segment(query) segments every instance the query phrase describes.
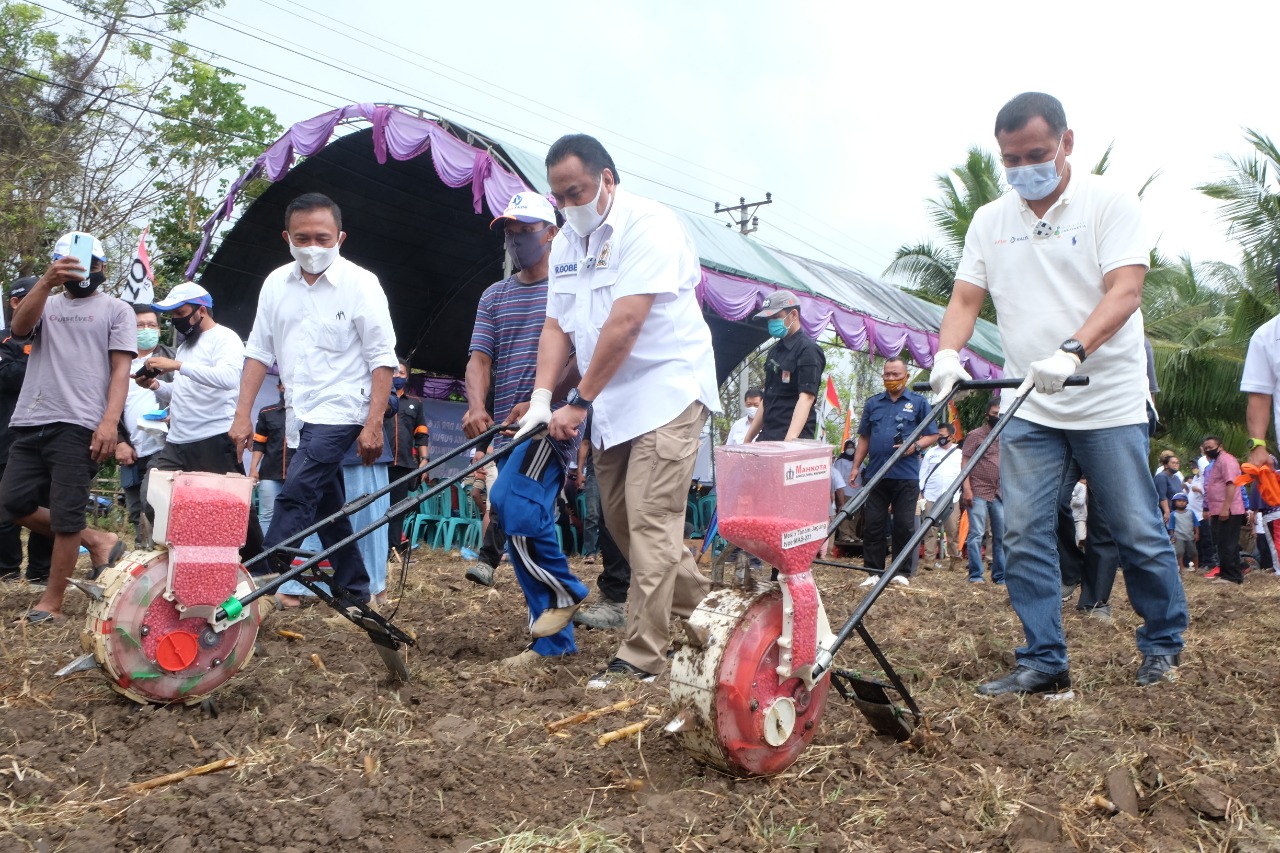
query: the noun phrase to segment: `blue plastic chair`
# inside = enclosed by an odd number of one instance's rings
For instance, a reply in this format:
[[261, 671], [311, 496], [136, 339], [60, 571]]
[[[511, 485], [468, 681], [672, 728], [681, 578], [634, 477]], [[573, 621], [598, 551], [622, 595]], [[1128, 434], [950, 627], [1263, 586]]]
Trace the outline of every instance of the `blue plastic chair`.
[[443, 494], [431, 497], [418, 506], [418, 510], [405, 520], [404, 529], [411, 547], [416, 547], [420, 541], [431, 541], [448, 518], [444, 513], [444, 503], [448, 496]]
[[[468, 489], [457, 489], [458, 514], [446, 517], [436, 526], [430, 547], [441, 550], [453, 550], [456, 536], [459, 547], [469, 547], [468, 542], [477, 541], [482, 526], [482, 522]], [[452, 489], [445, 496], [445, 509], [451, 510], [453, 501]]]

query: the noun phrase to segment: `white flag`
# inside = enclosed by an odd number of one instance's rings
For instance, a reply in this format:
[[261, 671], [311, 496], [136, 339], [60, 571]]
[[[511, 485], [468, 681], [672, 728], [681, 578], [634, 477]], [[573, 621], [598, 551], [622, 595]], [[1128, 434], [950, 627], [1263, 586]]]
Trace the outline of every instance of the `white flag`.
[[154, 301], [153, 274], [146, 245], [146, 239], [149, 225], [143, 231], [136, 251], [130, 266], [123, 296], [125, 301], [135, 304], [150, 304]]

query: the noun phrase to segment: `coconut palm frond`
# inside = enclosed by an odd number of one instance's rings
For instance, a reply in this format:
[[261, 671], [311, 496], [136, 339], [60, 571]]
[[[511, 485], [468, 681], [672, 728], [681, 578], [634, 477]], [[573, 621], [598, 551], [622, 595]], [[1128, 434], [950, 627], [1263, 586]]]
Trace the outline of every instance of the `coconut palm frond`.
[[1105, 174], [1110, 164], [1110, 158], [1115, 144], [1114, 139], [1108, 146], [1098, 161], [1091, 170], [1091, 174], [1100, 175]]

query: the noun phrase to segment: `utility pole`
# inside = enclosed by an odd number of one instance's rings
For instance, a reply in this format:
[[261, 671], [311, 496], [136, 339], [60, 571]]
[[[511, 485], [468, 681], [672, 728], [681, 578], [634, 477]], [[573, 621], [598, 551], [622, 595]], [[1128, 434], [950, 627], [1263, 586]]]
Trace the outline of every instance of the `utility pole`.
[[[719, 202], [715, 202], [715, 214], [725, 213], [729, 215], [731, 222], [726, 224], [726, 227], [738, 226], [740, 233], [744, 235], [752, 233], [758, 229], [760, 219], [755, 214], [761, 206], [772, 203], [771, 193], [766, 193], [766, 199], [762, 201], [747, 203], [744, 197], [740, 197], [740, 205], [729, 207], [722, 207]], [[735, 214], [741, 214], [740, 218]]]

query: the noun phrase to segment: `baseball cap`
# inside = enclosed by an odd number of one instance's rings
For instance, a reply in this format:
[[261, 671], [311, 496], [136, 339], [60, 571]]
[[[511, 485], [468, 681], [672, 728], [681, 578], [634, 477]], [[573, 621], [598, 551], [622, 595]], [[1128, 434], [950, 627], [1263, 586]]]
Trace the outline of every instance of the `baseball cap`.
[[795, 294], [787, 290], [774, 290], [767, 296], [758, 312], [754, 315], [754, 318], [769, 318], [785, 310], [796, 309], [798, 310], [801, 306]]
[[9, 293], [9, 298], [24, 298], [39, 279], [35, 276], [27, 276], [17, 280], [10, 286]]
[[[52, 255], [52, 260], [57, 260], [67, 255], [70, 251], [72, 234], [76, 232], [70, 232], [61, 236], [56, 243]], [[100, 240], [94, 236], [92, 251], [93, 257], [106, 263], [106, 255]]]
[[545, 197], [535, 192], [525, 191], [514, 195], [502, 214], [491, 222], [490, 230], [502, 230], [508, 221], [530, 222], [543, 222], [553, 225], [557, 225], [555, 209]]
[[163, 300], [153, 303], [151, 307], [158, 311], [165, 312], [172, 311], [183, 304], [194, 303], [213, 308], [213, 299], [206, 289], [193, 282], [183, 282], [173, 288]]

